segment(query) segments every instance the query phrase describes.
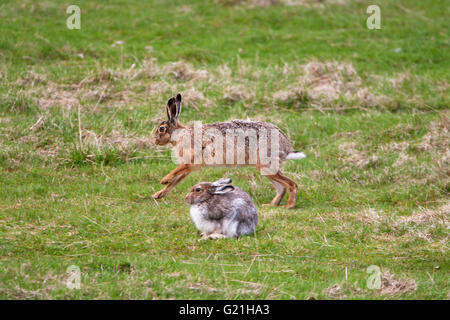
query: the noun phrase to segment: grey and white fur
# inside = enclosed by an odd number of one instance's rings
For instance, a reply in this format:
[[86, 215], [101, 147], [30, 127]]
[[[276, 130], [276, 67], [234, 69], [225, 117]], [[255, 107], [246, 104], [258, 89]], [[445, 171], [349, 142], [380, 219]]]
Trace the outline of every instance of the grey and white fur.
[[255, 231], [258, 219], [258, 212], [250, 196], [239, 188], [231, 184], [231, 179], [222, 179], [212, 183], [208, 182], [202, 182], [194, 185], [186, 196], [186, 202], [191, 205], [190, 212], [191, 217], [196, 226], [201, 232], [203, 240], [204, 239], [232, 238], [250, 234]]

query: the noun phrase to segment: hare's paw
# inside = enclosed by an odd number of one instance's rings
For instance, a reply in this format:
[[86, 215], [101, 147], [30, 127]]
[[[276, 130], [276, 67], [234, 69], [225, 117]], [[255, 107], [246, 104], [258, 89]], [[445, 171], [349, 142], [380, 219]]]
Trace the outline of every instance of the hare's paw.
[[201, 239], [200, 237], [199, 241], [210, 240], [214, 240], [219, 239], [226, 238], [226, 236], [222, 234], [218, 233], [213, 233], [209, 234], [201, 233]]
[[163, 197], [167, 194], [167, 191], [163, 189], [164, 190], [161, 190], [153, 194], [152, 197], [154, 199], [159, 199]]
[[197, 241], [203, 241], [209, 239], [209, 234], [203, 233], [202, 231], [201, 236], [201, 238]]
[[290, 204], [286, 204], [286, 205], [281, 206], [288, 209], [294, 209], [296, 205], [295, 204], [291, 204], [290, 206]]
[[214, 240], [219, 239], [226, 238], [226, 236], [222, 234], [218, 233], [213, 233], [209, 235], [208, 238], [209, 239]]

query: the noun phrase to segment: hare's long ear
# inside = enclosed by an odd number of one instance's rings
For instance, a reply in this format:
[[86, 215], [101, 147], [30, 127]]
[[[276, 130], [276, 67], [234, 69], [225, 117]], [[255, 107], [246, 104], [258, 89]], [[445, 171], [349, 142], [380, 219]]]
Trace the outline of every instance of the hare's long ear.
[[216, 181], [212, 183], [212, 186], [218, 186], [223, 185], [230, 184], [232, 183], [232, 179], [228, 178], [223, 178], [221, 179]]
[[221, 185], [212, 189], [210, 193], [213, 194], [224, 194], [233, 191], [235, 189], [233, 185], [227, 184], [225, 185]]
[[175, 101], [175, 98], [171, 97], [168, 101], [166, 108], [168, 119], [171, 122], [175, 123], [176, 121], [177, 116], [176, 115], [177, 113]]
[[179, 116], [181, 112], [182, 106], [181, 99], [182, 101], [181, 96], [181, 94], [177, 94], [175, 103], [176, 107], [176, 118], [178, 119]]

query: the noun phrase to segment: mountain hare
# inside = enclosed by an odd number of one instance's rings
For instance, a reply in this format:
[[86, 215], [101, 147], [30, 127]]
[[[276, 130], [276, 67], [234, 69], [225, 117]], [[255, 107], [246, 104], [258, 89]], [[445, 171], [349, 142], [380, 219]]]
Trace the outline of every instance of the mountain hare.
[[186, 196], [186, 202], [191, 205], [190, 212], [191, 217], [195, 224], [202, 234], [202, 239], [213, 239], [238, 237], [253, 233], [256, 228], [258, 217], [257, 209], [248, 194], [235, 186], [231, 185], [231, 179], [222, 179], [212, 183], [206, 182], [199, 183], [193, 186], [191, 190]]
[[[169, 99], [166, 109], [168, 120], [161, 122], [155, 133], [155, 144], [160, 145], [170, 144], [179, 151], [174, 152], [180, 163], [178, 167], [172, 171], [161, 180], [161, 184], [166, 184], [164, 188], [153, 195], [155, 199], [162, 198], [181, 181], [193, 171], [208, 166], [254, 166], [274, 184], [276, 195], [270, 203], [272, 205], [279, 205], [287, 189], [289, 196], [286, 208], [295, 208], [297, 193], [297, 184], [281, 173], [280, 168], [283, 162], [290, 159], [301, 159], [306, 156], [301, 152], [292, 151], [290, 142], [286, 135], [275, 125], [265, 122], [237, 120], [208, 124], [198, 127], [197, 122], [190, 126], [182, 126], [178, 120], [182, 107], [180, 94], [175, 98]], [[222, 146], [227, 151], [222, 153]]]

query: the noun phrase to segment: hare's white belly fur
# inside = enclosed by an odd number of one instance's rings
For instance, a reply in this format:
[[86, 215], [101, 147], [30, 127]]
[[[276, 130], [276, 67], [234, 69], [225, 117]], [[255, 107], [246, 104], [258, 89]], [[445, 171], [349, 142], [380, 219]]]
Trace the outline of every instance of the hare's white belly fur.
[[192, 205], [190, 209], [190, 215], [194, 223], [199, 230], [203, 233], [208, 234], [212, 233], [216, 231], [221, 231], [221, 227], [219, 223], [206, 219], [205, 217], [206, 211], [205, 213], [206, 208], [205, 208], [201, 205]]
[[196, 226], [201, 232], [205, 234], [218, 233], [222, 234], [229, 238], [237, 236], [237, 232], [238, 222], [233, 220], [234, 217], [230, 218], [226, 218], [221, 220], [213, 220], [205, 218], [207, 215], [206, 208], [201, 205], [192, 205], [190, 209], [190, 215], [193, 221]]

